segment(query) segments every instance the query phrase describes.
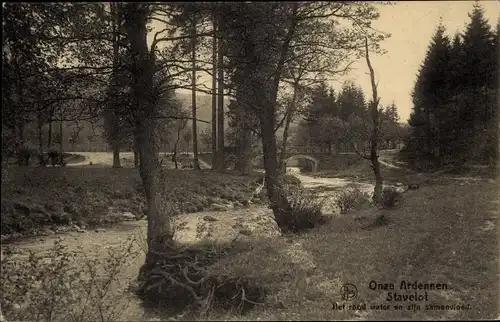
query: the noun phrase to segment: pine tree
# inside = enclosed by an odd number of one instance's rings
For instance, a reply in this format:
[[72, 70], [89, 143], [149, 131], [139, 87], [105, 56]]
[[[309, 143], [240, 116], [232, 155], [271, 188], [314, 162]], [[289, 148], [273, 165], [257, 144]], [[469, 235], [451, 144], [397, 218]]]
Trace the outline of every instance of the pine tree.
[[495, 36], [487, 20], [484, 16], [484, 10], [477, 1], [473, 7], [472, 13], [469, 13], [470, 21], [463, 36], [463, 47], [465, 55], [464, 63], [465, 65], [465, 79], [467, 86], [472, 89], [480, 89], [487, 84], [491, 84], [497, 76], [497, 71], [492, 68], [491, 62], [497, 60], [494, 49], [494, 40]]
[[351, 114], [364, 118], [366, 113], [366, 103], [364, 93], [362, 89], [354, 83], [348, 82], [343, 87], [339, 95], [338, 100], [340, 107], [340, 115], [342, 119], [347, 120]]
[[385, 148], [396, 148], [397, 144], [400, 139], [400, 134], [399, 115], [394, 101], [392, 104], [380, 109], [381, 131], [381, 146]]
[[340, 112], [340, 107], [336, 98], [335, 92], [323, 83], [314, 88], [311, 94], [310, 102], [306, 108], [307, 112], [305, 117], [303, 126], [305, 126], [308, 139], [311, 144], [322, 146], [325, 145], [328, 147], [328, 151], [331, 151], [331, 148], [334, 143], [338, 145], [335, 139], [332, 135], [324, 135], [325, 122], [338, 116]]
[[456, 34], [451, 43], [444, 33], [445, 27], [440, 23], [427, 52], [424, 62], [419, 71], [412, 96], [414, 106], [408, 123], [412, 126], [412, 141], [407, 150], [416, 158], [430, 157], [436, 161], [438, 166], [445, 162], [490, 161], [498, 156], [498, 108], [496, 100], [498, 93], [498, 35], [491, 31], [481, 6], [476, 2], [470, 15], [470, 21], [463, 35]]
[[500, 19], [499, 17], [497, 24], [494, 37], [493, 38], [494, 55], [492, 55], [491, 67], [492, 79], [489, 94], [490, 117], [487, 126], [488, 147], [487, 151], [489, 166], [496, 171], [499, 169], [495, 166], [500, 157], [500, 114], [498, 101], [499, 93], [499, 76], [497, 73], [500, 67], [500, 63], [498, 57], [500, 57]]
[[398, 123], [400, 118], [398, 113], [397, 108], [394, 102], [392, 102], [392, 104], [386, 107], [386, 112], [390, 122], [394, 123]]
[[438, 166], [442, 163], [445, 154], [444, 143], [447, 139], [443, 134], [443, 129], [448, 116], [449, 106], [449, 102], [451, 98], [450, 83], [450, 71], [452, 67], [450, 63], [451, 47], [449, 38], [445, 34], [445, 26], [440, 22], [438, 26], [427, 51], [426, 56], [418, 74], [417, 79], [412, 95], [414, 107], [409, 122], [413, 127], [413, 136], [415, 140], [413, 147], [415, 156], [433, 159]]
[[321, 83], [313, 89], [311, 95], [310, 102], [307, 107], [307, 113], [305, 117], [306, 122], [311, 125], [316, 124], [325, 111], [326, 102], [328, 98], [329, 94], [328, 92], [328, 88], [325, 83]]
[[488, 130], [491, 126], [491, 120], [495, 118], [496, 106], [495, 101], [496, 95], [497, 69], [493, 68], [496, 64], [497, 58], [495, 51], [495, 37], [485, 17], [483, 8], [476, 2], [470, 15], [470, 21], [463, 35], [463, 74], [461, 87], [463, 95], [463, 101], [460, 107], [460, 127], [464, 136], [461, 140], [466, 142], [464, 154], [468, 159], [472, 158], [477, 161], [485, 161], [492, 156], [492, 144], [499, 144], [493, 140], [492, 133]]

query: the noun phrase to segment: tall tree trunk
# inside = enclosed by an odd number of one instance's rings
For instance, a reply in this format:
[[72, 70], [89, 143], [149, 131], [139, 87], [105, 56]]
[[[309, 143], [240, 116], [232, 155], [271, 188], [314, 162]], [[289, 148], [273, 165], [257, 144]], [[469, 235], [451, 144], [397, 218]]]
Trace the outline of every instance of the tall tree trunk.
[[139, 149], [140, 163], [139, 169], [145, 192], [148, 208], [148, 251], [142, 272], [147, 271], [156, 261], [155, 253], [161, 251], [165, 243], [172, 243], [173, 233], [169, 213], [165, 211], [164, 198], [163, 193], [166, 185], [162, 180], [162, 173], [159, 167], [156, 139], [154, 132], [155, 126], [156, 106], [153, 95], [154, 51], [149, 52], [147, 42], [147, 25], [149, 14], [149, 6], [141, 3], [125, 3], [124, 7], [125, 11], [125, 27], [130, 43], [130, 51], [132, 59], [132, 89], [134, 100], [134, 119], [135, 123], [134, 134], [135, 141]]
[[216, 77], [217, 69], [217, 37], [216, 33], [217, 29], [217, 23], [215, 15], [213, 18], [213, 28], [214, 34], [212, 42], [212, 95], [212, 157], [212, 169], [216, 169], [217, 165], [217, 118], [217, 75]]
[[252, 148], [251, 143], [252, 137], [251, 139], [252, 134], [250, 129], [248, 127], [244, 127], [239, 133], [239, 142], [240, 144], [238, 148], [239, 149], [238, 153], [236, 169], [243, 175], [247, 175], [251, 173], [252, 169]]
[[138, 168], [140, 163], [139, 160], [139, 154], [137, 150], [135, 150], [133, 151], [134, 159], [134, 168]]
[[37, 122], [37, 134], [38, 138], [39, 154], [39, 165], [41, 166], [45, 166], [44, 150], [43, 145], [44, 147], [43, 140], [43, 122], [41, 112], [38, 113]]
[[295, 108], [298, 88], [298, 84], [299, 83], [295, 82], [293, 89], [292, 101], [288, 107], [287, 112], [284, 129], [282, 145], [279, 158], [279, 169], [283, 172], [281, 173], [286, 173], [285, 157], [286, 151], [289, 132], [289, 128], [293, 117], [293, 113], [295, 112]]
[[379, 140], [380, 122], [379, 118], [380, 118], [378, 109], [379, 101], [377, 90], [377, 86], [375, 80], [374, 71], [369, 58], [368, 44], [368, 40], [369, 39], [365, 38], [365, 54], [366, 62], [370, 72], [370, 76], [372, 89], [372, 100], [370, 108], [370, 112], [373, 123], [373, 130], [371, 138], [371, 142], [370, 159], [372, 163], [372, 168], [374, 172], [376, 183], [374, 189], [373, 201], [379, 205], [382, 197], [382, 189], [383, 181], [380, 170], [380, 163], [378, 157], [378, 146]]
[[[62, 166], [64, 162], [63, 156], [64, 150], [64, 146], [63, 127], [63, 121], [62, 119], [59, 123], [59, 136], [60, 140], [59, 149], [59, 158], [60, 156], [59, 164]], [[62, 117], [62, 112], [61, 114], [61, 119]]]
[[251, 171], [251, 159], [252, 155], [251, 136], [252, 135], [251, 130], [246, 123], [251, 116], [247, 114], [247, 109], [240, 105], [236, 105], [236, 110], [237, 140], [236, 149], [236, 155], [235, 170], [240, 172], [243, 175], [248, 175]]
[[49, 116], [48, 127], [47, 144], [47, 151], [53, 150], [52, 149], [52, 135], [53, 137], [52, 125], [53, 121], [51, 120], [53, 119], [52, 115]]
[[224, 43], [222, 39], [223, 29], [223, 22], [220, 16], [218, 18], [218, 58], [217, 68], [218, 70], [218, 98], [218, 111], [217, 115], [218, 119], [217, 130], [218, 141], [217, 145], [218, 153], [217, 170], [223, 173], [225, 170], [224, 137], [224, 54], [223, 50], [224, 46]]
[[175, 168], [176, 169], [178, 169], [177, 155], [177, 151], [178, 141], [174, 144], [174, 151], [172, 155], [172, 162], [174, 162]]
[[184, 127], [182, 126], [178, 126], [177, 131], [177, 137], [176, 141], [174, 145], [174, 149], [172, 157], [172, 163], [173, 161], [175, 165], [175, 169], [178, 169], [177, 155], [178, 145], [180, 140], [181, 132]]
[[113, 168], [121, 168], [120, 157], [120, 149], [118, 148], [113, 148], [113, 152], [112, 150], [113, 156]]
[[193, 164], [194, 170], [200, 170], [199, 160], [198, 153], [198, 146], [197, 123], [197, 117], [196, 94], [196, 44], [197, 40], [196, 31], [197, 33], [196, 26], [196, 19], [193, 19], [193, 26], [192, 47], [192, 84], [191, 82], [192, 90], [192, 125], [193, 147]]
[[135, 143], [135, 139], [134, 139], [132, 144], [132, 148], [134, 161], [134, 168], [139, 168], [140, 164], [139, 151], [139, 149], [136, 142]]
[[282, 188], [280, 182], [280, 173], [277, 160], [277, 146], [275, 136], [274, 127], [275, 121], [272, 116], [275, 114], [270, 112], [266, 115], [271, 115], [271, 118], [261, 118], [262, 139], [263, 147], [264, 169], [265, 167], [266, 177], [265, 181], [269, 200], [270, 200], [270, 207], [273, 211], [276, 222], [282, 231], [285, 232], [288, 230], [287, 223], [285, 215], [288, 210], [288, 204], [282, 191]]
[[113, 18], [113, 71], [111, 83], [111, 106], [108, 106], [109, 127], [112, 127], [108, 130], [112, 133], [109, 134], [113, 153], [113, 168], [121, 168], [120, 155], [120, 148], [121, 144], [119, 134], [117, 121], [116, 110], [118, 107], [116, 102], [117, 98], [117, 82], [119, 63], [119, 54], [120, 42], [119, 27], [121, 23], [118, 13], [118, 3], [110, 3], [110, 6]]
[[288, 203], [282, 192], [280, 181], [280, 174], [278, 161], [276, 137], [275, 134], [277, 102], [279, 83], [288, 53], [291, 41], [295, 33], [297, 22], [298, 3], [291, 3], [292, 11], [291, 23], [281, 49], [277, 66], [271, 81], [269, 93], [263, 103], [263, 113], [259, 115], [261, 126], [264, 160], [264, 164], [266, 175], [266, 187], [271, 208], [275, 217], [276, 222], [282, 231], [288, 231], [285, 218], [289, 207]]

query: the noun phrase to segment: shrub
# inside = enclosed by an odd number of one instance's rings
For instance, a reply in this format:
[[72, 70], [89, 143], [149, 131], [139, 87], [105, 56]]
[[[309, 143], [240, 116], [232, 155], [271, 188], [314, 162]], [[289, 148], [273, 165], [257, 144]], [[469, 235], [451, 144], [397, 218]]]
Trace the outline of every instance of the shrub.
[[402, 198], [402, 194], [392, 187], [387, 187], [382, 190], [381, 206], [386, 209], [391, 208], [400, 205], [400, 204]]
[[357, 188], [349, 189], [341, 192], [338, 196], [336, 200], [336, 204], [339, 208], [341, 214], [345, 214], [353, 210], [358, 210], [369, 207], [371, 204], [371, 198], [369, 194], [364, 192]]
[[287, 204], [287, 209], [282, 209], [276, 219], [278, 225], [283, 233], [295, 233], [314, 228], [325, 223], [325, 218], [321, 210], [324, 204], [325, 200], [324, 198], [319, 198], [313, 193], [299, 186], [291, 185], [283, 185], [281, 193], [285, 196]]
[[18, 164], [24, 166], [29, 166], [33, 158], [37, 156], [37, 151], [33, 149], [24, 146], [19, 148], [17, 152]]
[[293, 175], [289, 173], [287, 173], [282, 176], [282, 181], [284, 185], [301, 186], [302, 186], [300, 179]]
[[[30, 251], [27, 260], [22, 259], [9, 248], [2, 252], [1, 267], [1, 280], [2, 286], [1, 303], [2, 313], [8, 321], [14, 320], [51, 321], [55, 320], [68, 321], [116, 321], [120, 319], [119, 315], [125, 307], [126, 303], [120, 302], [116, 295], [109, 292], [116, 286], [117, 278], [123, 267], [133, 256], [139, 253], [134, 250], [135, 240], [129, 239], [117, 250], [110, 250], [108, 258], [100, 259], [78, 259], [75, 253], [68, 250], [57, 240], [48, 254]], [[103, 272], [98, 271], [97, 267], [103, 267]]]
[[54, 165], [58, 164], [60, 162], [61, 158], [61, 156], [59, 152], [55, 150], [50, 150], [48, 153], [48, 157], [51, 164]]

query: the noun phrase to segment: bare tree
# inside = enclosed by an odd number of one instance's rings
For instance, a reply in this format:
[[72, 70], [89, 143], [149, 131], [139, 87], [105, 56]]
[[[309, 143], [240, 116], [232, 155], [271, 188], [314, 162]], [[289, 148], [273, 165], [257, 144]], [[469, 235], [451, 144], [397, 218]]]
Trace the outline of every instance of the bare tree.
[[[379, 204], [382, 196], [383, 179], [381, 173], [378, 152], [381, 139], [380, 132], [381, 122], [379, 106], [380, 99], [378, 95], [374, 72], [369, 56], [368, 42], [368, 38], [365, 38], [365, 60], [369, 70], [372, 92], [372, 98], [369, 103], [368, 110], [369, 122], [365, 122], [365, 118], [362, 118], [356, 115], [352, 115], [347, 122], [342, 119], [344, 135], [355, 153], [364, 159], [370, 160], [372, 169], [375, 177], [375, 184], [373, 198], [374, 203]], [[366, 153], [366, 144], [368, 142], [369, 154]]]
[[200, 167], [198, 157], [198, 141], [197, 124], [197, 120], [196, 87], [196, 52], [197, 34], [196, 23], [197, 25], [196, 16], [196, 11], [193, 15], [192, 28], [192, 38], [191, 43], [192, 47], [191, 51], [192, 65], [192, 78], [191, 82], [192, 87], [191, 91], [192, 95], [192, 129], [193, 151], [193, 166], [195, 170], [200, 170]]
[[224, 136], [224, 51], [224, 43], [222, 38], [224, 31], [222, 15], [220, 15], [216, 18], [217, 20], [217, 30], [219, 37], [218, 43], [217, 58], [218, 56], [217, 65], [218, 90], [217, 97], [218, 102], [217, 116], [218, 120], [217, 125], [217, 134], [218, 138], [217, 142], [218, 156], [217, 167], [216, 167], [219, 172], [225, 172]]
[[113, 168], [121, 168], [120, 159], [120, 149], [121, 143], [117, 112], [118, 82], [117, 83], [119, 63], [120, 39], [119, 27], [121, 24], [117, 3], [110, 3], [112, 22], [112, 41], [113, 53], [112, 62], [113, 70], [110, 85], [110, 94], [108, 106], [105, 115], [105, 117], [108, 140], [111, 144], [113, 152]]
[[365, 38], [365, 57], [368, 68], [370, 73], [370, 77], [372, 90], [372, 98], [369, 109], [373, 124], [372, 133], [370, 143], [371, 143], [370, 152], [370, 159], [372, 163], [372, 168], [374, 172], [376, 184], [375, 185], [373, 199], [376, 204], [379, 204], [382, 196], [382, 190], [383, 180], [381, 175], [379, 158], [378, 154], [379, 136], [380, 127], [379, 112], [378, 106], [380, 101], [377, 91], [377, 84], [375, 83], [375, 79], [374, 70], [371, 63], [369, 56], [368, 42], [368, 38]]
[[216, 76], [217, 68], [217, 39], [216, 35], [217, 25], [217, 20], [214, 13], [212, 16], [212, 24], [214, 33], [212, 39], [212, 101], [212, 122], [211, 126], [212, 132], [212, 142], [211, 140], [212, 148], [212, 169], [215, 169], [217, 161], [217, 93], [216, 95], [217, 87], [217, 80]]

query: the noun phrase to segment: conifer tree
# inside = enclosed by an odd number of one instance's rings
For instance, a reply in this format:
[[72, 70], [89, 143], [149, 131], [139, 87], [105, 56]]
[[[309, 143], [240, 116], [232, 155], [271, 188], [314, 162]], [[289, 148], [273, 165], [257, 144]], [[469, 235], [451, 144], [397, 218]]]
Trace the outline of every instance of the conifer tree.
[[481, 6], [476, 2], [470, 15], [470, 21], [462, 35], [456, 33], [451, 42], [445, 34], [445, 27], [440, 23], [429, 47], [424, 61], [419, 71], [412, 94], [413, 108], [409, 122], [412, 127], [411, 139], [407, 149], [415, 159], [432, 159], [438, 167], [448, 162], [461, 163], [469, 161], [494, 163], [498, 156], [498, 106], [497, 102], [498, 92], [498, 35], [491, 31]]
[[496, 89], [492, 88], [497, 77], [497, 70], [493, 67], [497, 58], [495, 54], [494, 35], [485, 17], [483, 8], [476, 1], [472, 11], [469, 15], [470, 19], [463, 36], [463, 70], [462, 85], [463, 101], [460, 112], [460, 126], [463, 130], [461, 135], [467, 135], [461, 140], [466, 142], [464, 153], [468, 159], [479, 161], [485, 161], [492, 156], [493, 133], [487, 133], [490, 122], [494, 117], [496, 108], [495, 99], [492, 98]]
[[410, 119], [410, 124], [414, 126], [414, 131], [413, 136], [418, 138], [415, 145], [416, 153], [422, 157], [430, 160], [434, 160], [438, 166], [442, 163], [444, 155], [443, 142], [443, 130], [448, 110], [448, 103], [451, 97], [449, 85], [450, 57], [451, 48], [449, 39], [445, 34], [445, 26], [440, 22], [433, 37], [426, 54], [423, 64], [420, 69], [414, 89], [413, 94], [414, 110]]

